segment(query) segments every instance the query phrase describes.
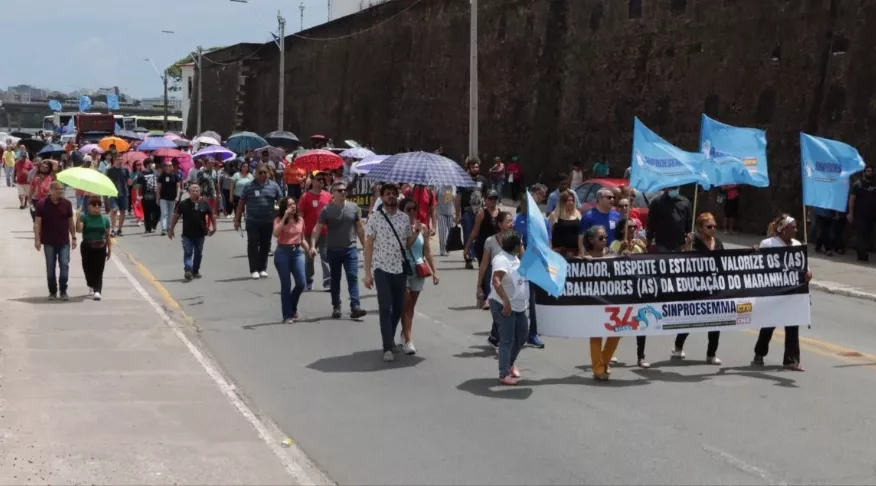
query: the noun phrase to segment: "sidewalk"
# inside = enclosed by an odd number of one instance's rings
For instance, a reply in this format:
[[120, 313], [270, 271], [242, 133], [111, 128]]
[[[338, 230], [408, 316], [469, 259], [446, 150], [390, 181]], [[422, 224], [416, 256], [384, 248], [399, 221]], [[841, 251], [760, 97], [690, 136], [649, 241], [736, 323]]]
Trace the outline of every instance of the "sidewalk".
[[0, 187], [0, 300], [0, 484], [295, 484], [294, 467], [282, 455], [278, 438], [264, 441], [254, 426], [255, 417], [244, 417], [249, 410], [242, 402], [233, 404], [211, 375], [156, 308], [122, 270], [116, 257], [107, 263], [103, 302], [85, 299], [86, 289], [78, 250], [71, 252], [69, 302], [48, 302], [44, 257], [34, 249], [30, 217], [26, 211], [19, 211], [14, 190]]

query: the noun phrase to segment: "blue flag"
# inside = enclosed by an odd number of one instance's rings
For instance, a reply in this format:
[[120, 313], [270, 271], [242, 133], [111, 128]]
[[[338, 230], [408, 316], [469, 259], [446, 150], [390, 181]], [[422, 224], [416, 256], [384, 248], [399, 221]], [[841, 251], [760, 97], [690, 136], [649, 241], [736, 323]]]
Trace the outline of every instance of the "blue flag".
[[88, 96], [80, 96], [78, 102], [79, 106], [79, 110], [80, 112], [84, 112], [88, 110], [91, 106], [92, 103], [91, 100]]
[[119, 97], [114, 94], [109, 94], [105, 96], [108, 109], [113, 110], [119, 110]]
[[115, 124], [114, 131], [114, 135], [117, 136], [122, 132], [122, 128], [117, 121]]
[[648, 128], [636, 117], [634, 121], [633, 149], [631, 167], [630, 185], [635, 189], [645, 193], [656, 191], [666, 188], [693, 183], [700, 184], [703, 188], [708, 190], [710, 186], [710, 181], [704, 169], [705, 155], [701, 153], [686, 152], [670, 144]]
[[707, 159], [705, 166], [712, 184], [719, 186], [735, 184], [744, 184], [760, 187], [769, 187], [766, 151], [766, 133], [762, 130], [750, 128], [739, 128], [716, 121], [702, 114], [700, 146]]
[[849, 195], [849, 177], [853, 174], [865, 170], [865, 162], [855, 148], [842, 142], [812, 136], [801, 132], [800, 136], [801, 156], [801, 164], [803, 187], [803, 205], [846, 212]]
[[50, 100], [48, 103], [49, 109], [55, 112], [57, 112], [62, 111], [62, 107], [61, 103], [57, 100]]
[[76, 131], [75, 122], [75, 117], [71, 116], [66, 126], [61, 128], [61, 133], [64, 134], [68, 134], [73, 133]]
[[[527, 244], [519, 270], [521, 275], [529, 281], [545, 290], [548, 294], [556, 297], [560, 296], [564, 290], [568, 264], [564, 257], [554, 251], [550, 247], [545, 219], [538, 209], [527, 211], [526, 215], [527, 233]], [[538, 208], [537, 204], [529, 193], [528, 195], [528, 208]], [[529, 311], [534, 313], [534, 308]]]

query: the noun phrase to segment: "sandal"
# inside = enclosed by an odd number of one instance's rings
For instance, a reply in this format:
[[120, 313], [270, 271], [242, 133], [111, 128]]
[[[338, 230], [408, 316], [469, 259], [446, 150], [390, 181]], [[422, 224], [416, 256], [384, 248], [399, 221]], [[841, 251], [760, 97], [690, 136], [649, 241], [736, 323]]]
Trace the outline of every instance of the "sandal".
[[520, 378], [521, 374], [519, 370], [516, 366], [512, 366], [509, 370], [509, 375], [513, 377], [514, 378]]
[[610, 380], [609, 375], [606, 373], [599, 375], [594, 375], [593, 378], [597, 381], [601, 381], [606, 382]]

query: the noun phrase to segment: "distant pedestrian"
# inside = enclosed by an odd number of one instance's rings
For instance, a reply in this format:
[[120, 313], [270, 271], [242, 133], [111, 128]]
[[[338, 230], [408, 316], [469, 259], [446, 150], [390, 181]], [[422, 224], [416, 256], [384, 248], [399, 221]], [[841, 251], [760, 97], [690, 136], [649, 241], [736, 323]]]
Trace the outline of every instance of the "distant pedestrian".
[[12, 187], [14, 178], [13, 176], [15, 164], [16, 162], [14, 145], [10, 143], [6, 147], [3, 152], [3, 161], [6, 183], [7, 187]]
[[158, 191], [158, 177], [155, 171], [154, 162], [147, 158], [143, 172], [138, 177], [136, 184], [140, 187], [144, 217], [144, 225], [145, 233], [152, 233], [156, 227], [158, 223], [160, 215], [160, 209], [158, 203], [159, 196]]
[[456, 188], [453, 186], [439, 186], [437, 189], [437, 199], [438, 201], [436, 210], [437, 214], [437, 232], [439, 240], [440, 256], [447, 256], [448, 252], [446, 248], [448, 235], [450, 230], [454, 225], [454, 217], [455, 207], [454, 200], [456, 196]]
[[22, 210], [27, 207], [30, 196], [30, 187], [28, 179], [28, 174], [34, 169], [34, 165], [28, 158], [28, 154], [26, 150], [22, 150], [19, 155], [18, 159], [15, 163], [13, 168], [15, 181], [20, 205], [19, 209]]
[[498, 193], [500, 200], [504, 197], [504, 189], [506, 177], [506, 167], [500, 157], [495, 157], [493, 165], [489, 170], [490, 181], [493, 189]]
[[[64, 184], [54, 180], [51, 184], [51, 189], [49, 197], [43, 199], [36, 205], [36, 215], [34, 227], [34, 245], [37, 251], [43, 250], [46, 260], [49, 300], [58, 300], [58, 290], [62, 301], [70, 300], [67, 293], [70, 250], [77, 247], [76, 230], [72, 205], [64, 196]], [[56, 279], [56, 269], [61, 271]]]
[[[181, 201], [176, 207], [172, 222], [167, 232], [167, 236], [172, 240], [174, 236], [174, 229], [180, 218], [183, 219], [182, 243], [183, 249], [184, 277], [188, 282], [194, 278], [201, 278], [200, 270], [205, 240], [206, 236], [212, 236], [216, 230], [216, 215], [200, 194], [200, 186], [192, 183], [189, 187], [189, 198]], [[209, 230], [207, 225], [208, 221], [212, 223]]]
[[167, 231], [171, 218], [174, 213], [174, 207], [180, 193], [181, 187], [181, 182], [174, 171], [172, 164], [165, 163], [162, 168], [162, 172], [157, 176], [159, 200], [161, 234], [165, 235]]
[[[475, 226], [475, 217], [483, 206], [483, 196], [490, 188], [490, 183], [480, 172], [480, 160], [473, 156], [466, 159], [466, 168], [475, 185], [471, 187], [458, 187], [455, 204], [456, 224], [462, 224], [463, 236], [464, 241], [468, 241]], [[474, 269], [472, 261], [474, 257], [473, 248], [466, 248], [464, 255], [466, 269]]]
[[511, 199], [517, 201], [524, 188], [524, 176], [522, 167], [517, 156], [512, 156], [511, 161], [506, 165], [507, 181], [511, 188], [510, 193]]
[[[311, 179], [311, 188], [301, 196], [298, 206], [304, 221], [304, 236], [319, 255], [321, 266], [322, 290], [329, 290], [331, 283], [330, 269], [327, 252], [326, 237], [328, 229], [325, 225], [315, 239], [310, 238], [318, 221], [321, 212], [332, 200], [332, 196], [329, 192], [324, 190], [325, 184], [324, 174], [318, 174]], [[315, 253], [307, 253], [306, 258], [306, 290], [312, 290], [315, 270]]]
[[101, 213], [102, 199], [98, 196], [92, 196], [88, 198], [86, 211], [81, 214], [76, 224], [76, 231], [82, 234], [82, 244], [80, 248], [80, 253], [82, 261], [82, 266], [89, 292], [89, 296], [99, 302], [102, 298], [102, 287], [105, 264], [111, 257], [111, 226], [109, 218]]
[[254, 180], [254, 177], [250, 170], [249, 164], [241, 163], [238, 172], [235, 173], [233, 177], [232, 191], [233, 199], [232, 210], [231, 214], [233, 215], [236, 210], [244, 190], [248, 184]]
[[209, 156], [205, 162], [204, 167], [198, 172], [197, 179], [197, 183], [200, 188], [202, 197], [211, 208], [214, 213], [218, 213], [218, 197], [220, 192], [218, 172], [215, 168], [215, 160]]
[[732, 236], [734, 233], [736, 220], [738, 216], [739, 207], [740, 191], [738, 185], [727, 185], [721, 187], [724, 198], [724, 232]]
[[394, 338], [404, 310], [407, 281], [412, 272], [406, 260], [405, 248], [412, 246], [415, 237], [408, 217], [398, 210], [399, 188], [394, 184], [384, 184], [381, 188], [381, 196], [383, 204], [378, 212], [369, 218], [365, 230], [365, 248], [364, 252], [365, 286], [370, 289], [376, 286], [377, 291], [383, 354], [383, 361], [390, 362], [394, 360], [395, 343]]
[[245, 210], [246, 216], [247, 250], [250, 272], [253, 279], [268, 278], [267, 265], [272, 240], [273, 224], [275, 213], [275, 206], [282, 198], [281, 190], [276, 183], [268, 179], [268, 169], [261, 163], [256, 169], [256, 179], [246, 186], [237, 207], [234, 223], [234, 230], [240, 230], [241, 217]]
[[35, 209], [38, 202], [42, 199], [49, 196], [50, 192], [51, 184], [55, 179], [50, 161], [47, 160], [39, 162], [38, 171], [30, 182], [31, 212], [32, 219], [35, 219]]
[[876, 221], [876, 181], [874, 181], [874, 168], [870, 166], [864, 169], [863, 177], [853, 184], [850, 192], [847, 216], [849, 223], [853, 225], [856, 237], [855, 242], [857, 253], [857, 261], [864, 262], [869, 262], [869, 251], [872, 240], [872, 235]]
[[[302, 217], [294, 197], [285, 197], [280, 203], [278, 212], [274, 222], [273, 236], [277, 238], [277, 246], [274, 256], [274, 263], [280, 282], [281, 309], [283, 322], [291, 325], [298, 316], [298, 305], [300, 297], [306, 286], [305, 267], [305, 254], [316, 252], [311, 248], [307, 239], [303, 237], [305, 221]], [[291, 286], [293, 278], [295, 286]]]
[[113, 230], [110, 232], [115, 236], [123, 236], [123, 227], [126, 213], [128, 206], [128, 188], [131, 177], [128, 169], [122, 166], [121, 159], [113, 153], [108, 154], [108, 160], [111, 165], [106, 171], [106, 175], [114, 184], [118, 192], [117, 196], [107, 198], [110, 211], [110, 219]]

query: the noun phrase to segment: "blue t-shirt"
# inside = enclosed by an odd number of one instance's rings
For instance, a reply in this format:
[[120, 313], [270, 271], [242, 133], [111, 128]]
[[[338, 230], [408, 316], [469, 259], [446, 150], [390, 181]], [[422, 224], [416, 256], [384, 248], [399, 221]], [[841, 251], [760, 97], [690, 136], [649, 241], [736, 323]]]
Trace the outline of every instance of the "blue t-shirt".
[[[526, 213], [518, 213], [515, 217], [513, 225], [514, 231], [520, 234], [525, 247], [529, 247], [528, 237], [528, 233]], [[548, 245], [550, 244], [551, 232], [551, 228], [548, 219], [544, 217], [548, 238]]]
[[602, 213], [596, 208], [592, 208], [583, 215], [580, 225], [580, 233], [583, 234], [589, 229], [594, 226], [603, 226], [607, 234], [607, 240], [606, 245], [609, 246], [615, 239], [615, 231], [617, 224], [621, 218], [621, 214], [612, 208], [609, 213]]

